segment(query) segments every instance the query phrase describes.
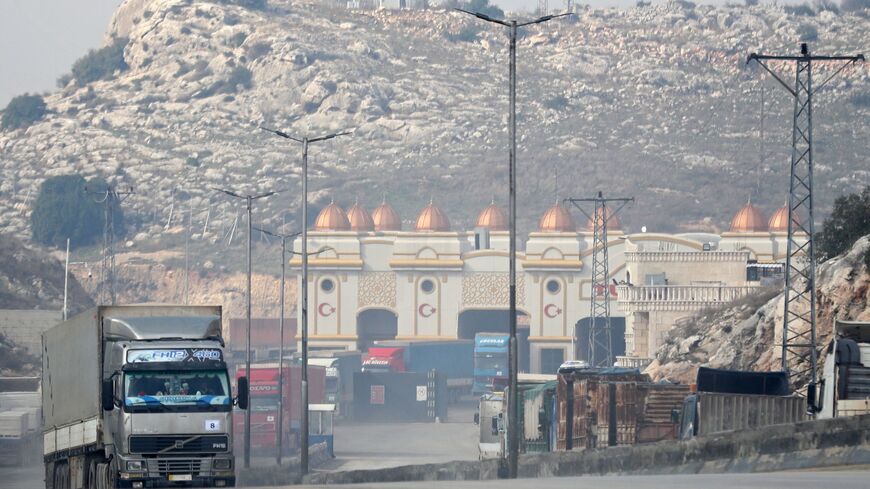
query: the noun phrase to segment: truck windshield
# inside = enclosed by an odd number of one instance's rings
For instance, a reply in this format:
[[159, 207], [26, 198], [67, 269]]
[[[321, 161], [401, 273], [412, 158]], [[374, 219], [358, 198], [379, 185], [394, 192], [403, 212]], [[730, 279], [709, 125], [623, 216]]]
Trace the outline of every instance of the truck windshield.
[[147, 371], [126, 373], [124, 381], [125, 407], [129, 412], [198, 411], [226, 411], [232, 406], [226, 371], [215, 370], [187, 371]]
[[329, 393], [333, 393], [338, 391], [338, 377], [331, 376], [327, 376], [325, 380], [325, 391]]

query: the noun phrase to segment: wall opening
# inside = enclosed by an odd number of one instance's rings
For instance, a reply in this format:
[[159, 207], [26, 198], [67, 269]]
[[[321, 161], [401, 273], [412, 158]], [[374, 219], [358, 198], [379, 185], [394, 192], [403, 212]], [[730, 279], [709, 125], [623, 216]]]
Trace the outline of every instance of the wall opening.
[[[459, 314], [457, 337], [461, 339], [468, 339], [473, 340], [477, 333], [496, 333], [509, 334], [509, 321], [510, 315], [509, 310], [466, 310]], [[519, 357], [518, 366], [520, 372], [529, 372], [530, 365], [529, 354], [529, 334], [528, 317], [523, 311], [517, 311], [517, 337]]]
[[[589, 359], [590, 339], [590, 328], [592, 324], [592, 318], [587, 317], [582, 319], [575, 324], [575, 358], [579, 360], [584, 360], [588, 362], [593, 366], [597, 364], [596, 359]], [[615, 363], [617, 356], [624, 356], [626, 351], [625, 334], [625, 318], [611, 316], [610, 320], [611, 336], [611, 343], [613, 362]], [[606, 337], [603, 330], [605, 323], [602, 317], [596, 322], [599, 338], [603, 341]]]
[[357, 317], [357, 350], [364, 352], [376, 341], [395, 339], [398, 331], [398, 322], [396, 314], [389, 310], [383, 309], [369, 309], [359, 313]]

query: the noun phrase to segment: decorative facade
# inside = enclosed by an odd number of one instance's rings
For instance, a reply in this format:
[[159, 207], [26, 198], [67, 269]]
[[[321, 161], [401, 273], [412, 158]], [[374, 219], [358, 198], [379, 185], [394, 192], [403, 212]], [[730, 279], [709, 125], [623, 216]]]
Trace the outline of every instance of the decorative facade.
[[[552, 372], [563, 360], [587, 357], [591, 294], [610, 288], [614, 348], [622, 365], [641, 365], [647, 362], [675, 322], [704, 308], [736, 300], [767, 281], [781, 277], [786, 241], [780, 208], [769, 222], [751, 202], [737, 213], [729, 231], [720, 235], [704, 233], [665, 234], [647, 233], [623, 234], [614, 218], [608, 230], [610, 284], [591, 284], [592, 233], [588, 229], [578, 230], [569, 210], [557, 202], [541, 217], [538, 231], [530, 233], [523, 250], [517, 252], [517, 305], [521, 338], [527, 338], [531, 372]], [[366, 349], [374, 341], [384, 339], [472, 339], [477, 332], [506, 332], [508, 328], [508, 223], [506, 213], [494, 203], [482, 210], [473, 231], [452, 230], [448, 216], [432, 202], [421, 210], [412, 229], [403, 231], [401, 218], [386, 201], [370, 214], [357, 203], [346, 213], [334, 202], [322, 210], [309, 234], [309, 251], [322, 251], [309, 259], [309, 340], [312, 348]], [[297, 256], [290, 264], [298, 269], [301, 261]], [[302, 242], [297, 239], [293, 248], [299, 252]]]

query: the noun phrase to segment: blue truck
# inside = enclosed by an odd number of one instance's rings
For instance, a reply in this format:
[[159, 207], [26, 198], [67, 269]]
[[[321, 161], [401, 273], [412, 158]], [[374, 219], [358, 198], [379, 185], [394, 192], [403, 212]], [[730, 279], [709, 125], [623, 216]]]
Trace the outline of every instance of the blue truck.
[[509, 371], [509, 335], [497, 333], [478, 333], [475, 337], [473, 359], [474, 363], [472, 393], [476, 395], [492, 392], [495, 384], [507, 382]]

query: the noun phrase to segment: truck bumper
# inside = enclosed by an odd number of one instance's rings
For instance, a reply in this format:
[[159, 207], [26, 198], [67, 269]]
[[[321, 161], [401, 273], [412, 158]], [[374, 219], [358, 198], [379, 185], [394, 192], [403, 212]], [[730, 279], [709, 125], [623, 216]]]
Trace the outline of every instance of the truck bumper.
[[235, 477], [214, 477], [193, 476], [188, 480], [169, 480], [169, 477], [144, 477], [132, 479], [122, 479], [117, 481], [117, 488], [131, 488], [135, 489], [142, 488], [165, 488], [188, 487], [194, 488], [205, 487], [235, 487]]

